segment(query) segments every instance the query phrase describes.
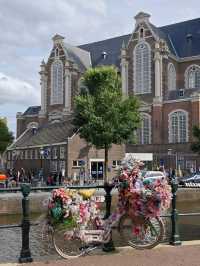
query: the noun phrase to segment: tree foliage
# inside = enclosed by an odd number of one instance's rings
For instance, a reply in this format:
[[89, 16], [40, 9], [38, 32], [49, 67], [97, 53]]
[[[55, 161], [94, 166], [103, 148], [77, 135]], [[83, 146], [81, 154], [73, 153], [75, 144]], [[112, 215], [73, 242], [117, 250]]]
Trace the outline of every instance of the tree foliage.
[[0, 154], [2, 154], [6, 149], [9, 144], [11, 144], [14, 138], [12, 133], [11, 132], [10, 133], [6, 124], [3, 120], [0, 119]]
[[196, 140], [195, 142], [191, 144], [191, 148], [193, 152], [198, 153], [200, 154], [200, 129], [196, 124], [193, 128], [193, 135], [196, 139]]
[[[121, 91], [121, 81], [116, 69], [113, 67], [100, 67], [96, 68], [90, 69], [84, 74], [82, 81], [85, 89], [75, 99], [75, 114], [73, 124], [79, 129], [80, 137], [84, 138], [88, 142], [100, 149], [100, 148], [105, 149], [105, 157], [108, 150], [112, 144], [121, 144], [127, 141], [138, 126], [140, 122], [139, 107], [139, 102], [135, 97], [123, 98]], [[105, 170], [106, 166], [106, 158], [105, 159]]]

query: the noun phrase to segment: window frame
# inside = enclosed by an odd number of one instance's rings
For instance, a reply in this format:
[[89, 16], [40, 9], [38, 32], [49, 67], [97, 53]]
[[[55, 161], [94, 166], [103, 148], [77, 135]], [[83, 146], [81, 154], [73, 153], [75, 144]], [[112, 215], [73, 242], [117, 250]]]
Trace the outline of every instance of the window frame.
[[57, 59], [52, 63], [51, 68], [51, 91], [50, 104], [53, 105], [63, 104], [64, 94], [64, 82], [63, 63], [61, 60]]
[[[184, 110], [180, 109], [176, 109], [178, 110], [174, 110], [168, 114], [168, 142], [171, 143], [187, 143], [189, 139], [188, 128], [188, 112]], [[181, 116], [183, 113], [185, 117], [185, 126], [180, 127], [182, 117], [181, 119]], [[178, 119], [177, 120], [177, 127], [174, 131], [173, 127], [173, 123], [175, 123], [176, 122], [175, 119], [173, 120], [172, 121], [173, 117]], [[181, 139], [183, 136], [180, 135], [185, 135], [185, 140]], [[185, 129], [185, 133], [183, 130], [183, 129]], [[177, 113], [177, 116], [174, 115]], [[177, 135], [177, 136], [175, 135], [176, 133]], [[182, 133], [181, 131], [182, 130]]]
[[[133, 68], [134, 76], [133, 74], [134, 80], [134, 93], [135, 95], [148, 94], [152, 92], [151, 89], [151, 58], [152, 60], [151, 52], [151, 48], [148, 42], [141, 40], [135, 47], [133, 53], [133, 57], [134, 61]], [[145, 45], [146, 47], [146, 55], [145, 54], [145, 50], [144, 50], [141, 52], [138, 50], [141, 45]], [[145, 83], [146, 81], [148, 85], [145, 88]], [[144, 59], [145, 55], [147, 58], [146, 59], [145, 61]], [[145, 70], [146, 68], [146, 72]], [[144, 78], [145, 76], [145, 80]]]
[[[169, 63], [168, 66], [168, 81], [167, 79], [168, 83], [168, 91], [171, 91], [176, 90], [176, 69], [173, 63]], [[169, 71], [172, 70], [172, 72]]]
[[[200, 65], [193, 64], [189, 66], [188, 67], [185, 72], [185, 88], [192, 89], [196, 89], [200, 88], [200, 69]], [[198, 71], [199, 71], [199, 75], [198, 80], [197, 79], [196, 81], [197, 77], [195, 76], [195, 72]], [[190, 75], [192, 74], [193, 76], [193, 80], [190, 80]], [[198, 83], [196, 84], [197, 81], [199, 82], [199, 85]], [[192, 83], [193, 85], [191, 86], [190, 84]]]
[[[141, 127], [139, 129], [139, 133], [138, 131], [139, 137], [139, 144], [143, 145], [147, 145], [152, 143], [152, 117], [151, 115], [146, 113], [142, 113], [141, 116], [142, 117], [141, 122]], [[147, 132], [149, 133], [148, 136], [148, 143], [145, 141], [144, 136], [144, 119], [148, 119], [148, 127]]]

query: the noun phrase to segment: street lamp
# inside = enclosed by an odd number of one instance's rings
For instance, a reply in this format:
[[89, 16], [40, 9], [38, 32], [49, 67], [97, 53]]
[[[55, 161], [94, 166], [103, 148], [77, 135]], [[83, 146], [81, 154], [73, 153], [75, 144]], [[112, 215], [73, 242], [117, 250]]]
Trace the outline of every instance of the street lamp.
[[43, 148], [41, 146], [40, 151], [40, 168], [39, 175], [40, 181], [42, 181], [43, 184], [43, 166], [44, 152], [45, 152]]
[[178, 167], [177, 169], [178, 165], [178, 155], [176, 151], [174, 154], [172, 153], [173, 151], [173, 149], [169, 148], [168, 151], [168, 155], [170, 156], [169, 159], [169, 167], [170, 169], [172, 165], [171, 164], [171, 155], [176, 155], [175, 156], [175, 168], [177, 172]]

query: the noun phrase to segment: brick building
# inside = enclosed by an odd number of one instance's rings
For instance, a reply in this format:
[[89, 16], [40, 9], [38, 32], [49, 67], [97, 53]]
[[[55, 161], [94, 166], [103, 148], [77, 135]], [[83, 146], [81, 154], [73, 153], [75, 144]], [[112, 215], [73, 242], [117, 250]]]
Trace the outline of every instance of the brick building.
[[[53, 38], [53, 46], [47, 62], [42, 61], [40, 74], [41, 80], [41, 106], [30, 107], [23, 113], [17, 113], [17, 140], [8, 150], [8, 167], [38, 168], [40, 166], [44, 168], [46, 172], [64, 169], [67, 176], [79, 175], [83, 168], [95, 178], [102, 178], [103, 160], [103, 151], [98, 151], [79, 138], [78, 134], [74, 132], [70, 121], [73, 115], [74, 96], [78, 94], [81, 86], [80, 78], [88, 68], [103, 65], [116, 65], [122, 78], [122, 93], [128, 97], [133, 94], [140, 98], [141, 104], [142, 124], [137, 133], [139, 143], [112, 147], [109, 159], [110, 177], [115, 173], [114, 169], [125, 153], [140, 153], [153, 154], [154, 162], [159, 165], [161, 163], [168, 167], [176, 167], [180, 165], [182, 169], [197, 168], [200, 164], [199, 157], [191, 152], [190, 145], [193, 140], [192, 127], [200, 124], [200, 19], [195, 19], [161, 27], [157, 27], [150, 22], [150, 15], [142, 12], [135, 16], [135, 25], [132, 34], [117, 37], [75, 47], [65, 42], [64, 37], [56, 34]], [[45, 160], [43, 154], [46, 153]]]

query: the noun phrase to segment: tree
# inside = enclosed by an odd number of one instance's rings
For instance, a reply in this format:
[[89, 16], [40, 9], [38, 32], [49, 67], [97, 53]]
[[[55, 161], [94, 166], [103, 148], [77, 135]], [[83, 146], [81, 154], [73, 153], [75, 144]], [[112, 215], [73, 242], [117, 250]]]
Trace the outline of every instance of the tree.
[[1, 162], [1, 158], [3, 153], [6, 149], [9, 144], [11, 144], [14, 138], [12, 133], [10, 132], [9, 131], [7, 126], [5, 122], [1, 118], [0, 121], [0, 160]]
[[108, 151], [111, 147], [112, 144], [121, 144], [126, 142], [138, 127], [140, 122], [139, 107], [139, 102], [135, 97], [123, 98], [121, 91], [121, 81], [116, 69], [116, 68], [106, 66], [90, 69], [85, 73], [82, 79], [82, 83], [84, 86], [79, 96], [76, 96], [75, 101], [75, 111], [73, 123], [79, 131], [80, 137], [85, 139], [89, 143], [93, 145], [98, 149], [105, 149], [105, 182], [107, 182]]
[[191, 146], [192, 151], [196, 153], [200, 154], [200, 128], [196, 125], [194, 126], [193, 127], [193, 135], [196, 139], [196, 142], [192, 143]]

